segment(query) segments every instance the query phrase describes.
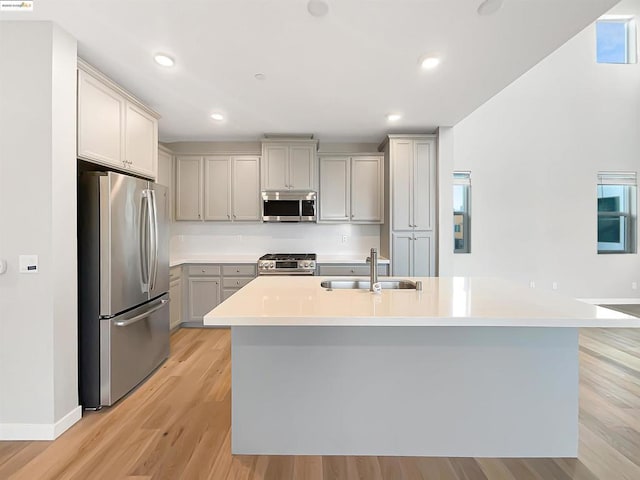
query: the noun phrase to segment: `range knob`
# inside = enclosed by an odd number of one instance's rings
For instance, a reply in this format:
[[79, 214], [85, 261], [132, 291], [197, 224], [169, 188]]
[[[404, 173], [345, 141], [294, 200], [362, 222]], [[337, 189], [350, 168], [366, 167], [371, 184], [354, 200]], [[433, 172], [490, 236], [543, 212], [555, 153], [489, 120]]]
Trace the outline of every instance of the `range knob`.
[[270, 263], [268, 266], [268, 268], [272, 269], [275, 268], [275, 264], [274, 263]]

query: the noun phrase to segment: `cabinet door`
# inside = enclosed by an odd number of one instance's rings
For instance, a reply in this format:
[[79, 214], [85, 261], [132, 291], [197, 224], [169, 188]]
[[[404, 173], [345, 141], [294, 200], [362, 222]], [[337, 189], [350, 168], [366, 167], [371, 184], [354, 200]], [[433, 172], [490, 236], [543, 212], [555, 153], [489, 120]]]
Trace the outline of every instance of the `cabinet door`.
[[260, 192], [259, 175], [259, 157], [251, 156], [253, 157], [233, 157], [233, 163], [232, 216], [234, 221], [259, 221], [261, 217]]
[[412, 266], [413, 262], [413, 234], [409, 232], [403, 233], [392, 233], [392, 276], [413, 276], [413, 270]]
[[155, 179], [157, 175], [157, 120], [142, 109], [131, 103], [127, 102], [125, 113], [125, 162], [131, 170], [139, 174], [150, 178]]
[[231, 221], [231, 210], [230, 205], [232, 184], [231, 159], [226, 156], [213, 156], [204, 158], [204, 219], [216, 221]]
[[176, 220], [201, 220], [201, 215], [200, 204], [202, 188], [201, 173], [201, 157], [176, 157]]
[[308, 145], [291, 145], [289, 155], [289, 169], [288, 188], [295, 190], [315, 190], [314, 176], [315, 164], [315, 147]]
[[265, 145], [263, 152], [263, 176], [262, 180], [263, 184], [262, 188], [265, 190], [284, 190], [288, 189], [288, 157], [289, 151], [287, 146], [283, 145]]
[[204, 314], [205, 315], [220, 303], [220, 280], [216, 278], [189, 278], [189, 313], [190, 321], [195, 322], [202, 323]]
[[413, 204], [413, 225], [420, 230], [430, 230], [434, 229], [435, 223], [434, 219], [435, 211], [435, 191], [436, 187], [435, 178], [435, 146], [433, 141], [429, 140], [415, 141], [414, 147]]
[[78, 71], [78, 86], [77, 151], [78, 157], [123, 169], [122, 126], [125, 102], [124, 98], [98, 80], [82, 71]]
[[366, 157], [353, 157], [351, 161], [351, 221], [362, 223], [382, 223], [383, 211], [383, 158], [378, 156], [368, 156]]
[[182, 283], [180, 279], [178, 279], [170, 282], [170, 287], [169, 291], [170, 299], [170, 328], [173, 329], [177, 327], [181, 323], [182, 301]]
[[435, 252], [432, 232], [414, 232], [413, 249], [413, 276], [435, 276]]
[[413, 188], [413, 140], [393, 139], [391, 143], [392, 198], [392, 230], [411, 230], [413, 222], [413, 204], [412, 200], [413, 196], [412, 192]]
[[319, 212], [320, 216], [319, 221], [340, 222], [348, 222], [350, 219], [350, 161], [349, 157], [344, 156], [340, 157], [324, 157], [320, 159], [320, 192], [319, 196], [320, 204]]

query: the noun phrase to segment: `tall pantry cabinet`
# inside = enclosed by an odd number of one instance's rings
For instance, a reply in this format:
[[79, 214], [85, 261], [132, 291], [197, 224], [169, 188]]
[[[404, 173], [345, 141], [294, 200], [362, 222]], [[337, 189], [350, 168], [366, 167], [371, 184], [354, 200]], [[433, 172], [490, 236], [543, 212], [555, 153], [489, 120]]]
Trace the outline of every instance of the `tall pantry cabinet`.
[[436, 276], [436, 241], [437, 237], [436, 200], [436, 135], [389, 135], [380, 146], [385, 155], [385, 177], [387, 196], [385, 200], [385, 222], [381, 227], [381, 253], [391, 259], [391, 274], [395, 276]]

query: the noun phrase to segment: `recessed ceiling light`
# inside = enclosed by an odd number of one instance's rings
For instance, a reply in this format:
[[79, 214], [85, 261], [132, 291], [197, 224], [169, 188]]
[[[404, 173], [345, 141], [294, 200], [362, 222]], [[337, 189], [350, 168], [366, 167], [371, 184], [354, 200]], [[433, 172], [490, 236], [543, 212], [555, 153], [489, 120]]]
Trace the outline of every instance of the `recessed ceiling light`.
[[162, 66], [167, 67], [172, 67], [175, 63], [172, 57], [169, 56], [165, 54], [159, 53], [154, 56], [154, 58], [155, 62]]
[[312, 16], [319, 17], [325, 16], [328, 12], [329, 8], [327, 3], [322, 0], [308, 0], [307, 7], [308, 11]]
[[254, 76], [255, 79], [258, 80], [265, 80], [266, 78], [265, 74], [261, 73], [256, 73]]
[[214, 113], [210, 115], [213, 120], [219, 121], [223, 121], [225, 117], [220, 113]]
[[420, 58], [420, 64], [421, 68], [426, 69], [430, 69], [434, 68], [440, 64], [440, 60], [438, 57], [431, 55], [427, 56], [424, 56]]
[[387, 120], [391, 122], [395, 122], [401, 119], [402, 117], [402, 115], [397, 113], [387, 114]]
[[477, 11], [479, 15], [490, 15], [496, 13], [502, 6], [504, 0], [484, 0], [478, 7]]

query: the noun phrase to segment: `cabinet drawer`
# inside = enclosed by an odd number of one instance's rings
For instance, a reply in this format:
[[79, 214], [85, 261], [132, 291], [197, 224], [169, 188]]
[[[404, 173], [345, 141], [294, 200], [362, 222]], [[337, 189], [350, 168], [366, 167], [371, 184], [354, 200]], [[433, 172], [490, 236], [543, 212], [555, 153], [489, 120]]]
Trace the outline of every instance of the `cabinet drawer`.
[[243, 278], [225, 277], [223, 280], [223, 288], [227, 289], [230, 288], [241, 288], [249, 283], [254, 278]]
[[[370, 266], [367, 264], [360, 264], [356, 265], [319, 265], [319, 275], [324, 276], [368, 276], [370, 273]], [[378, 265], [378, 276], [388, 276], [388, 270], [387, 265]]]
[[256, 264], [240, 264], [238, 265], [223, 265], [222, 270], [224, 276], [247, 276], [256, 277]]
[[189, 266], [188, 271], [190, 276], [220, 276], [220, 265], [201, 265], [199, 266]]

